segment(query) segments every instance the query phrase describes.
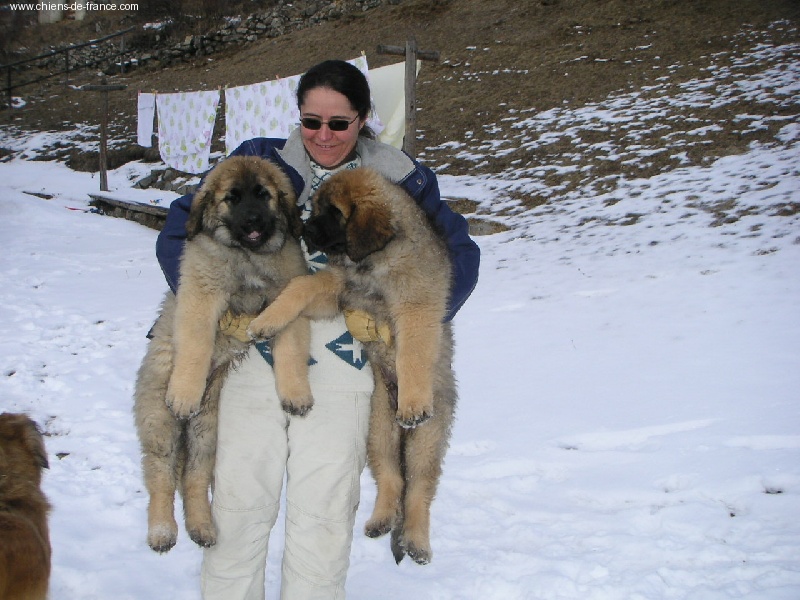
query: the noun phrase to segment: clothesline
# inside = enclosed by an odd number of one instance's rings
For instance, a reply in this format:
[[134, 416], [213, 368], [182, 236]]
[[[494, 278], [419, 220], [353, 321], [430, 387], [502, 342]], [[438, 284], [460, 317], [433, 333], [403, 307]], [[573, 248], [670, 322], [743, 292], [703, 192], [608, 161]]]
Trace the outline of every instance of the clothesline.
[[[296, 102], [296, 91], [301, 75], [296, 75], [244, 86], [226, 87], [211, 91], [169, 93], [151, 92], [138, 94], [137, 144], [146, 147], [151, 147], [155, 121], [157, 122], [158, 146], [161, 157], [168, 166], [189, 173], [198, 174], [208, 171], [212, 137], [220, 100], [224, 92], [226, 154], [230, 153], [244, 141], [256, 137], [271, 137], [286, 138], [297, 125], [300, 117]], [[360, 69], [370, 81], [373, 97], [373, 110], [367, 123], [380, 140], [401, 148], [404, 131], [404, 64], [400, 63], [369, 71], [366, 56], [362, 55], [349, 61]]]

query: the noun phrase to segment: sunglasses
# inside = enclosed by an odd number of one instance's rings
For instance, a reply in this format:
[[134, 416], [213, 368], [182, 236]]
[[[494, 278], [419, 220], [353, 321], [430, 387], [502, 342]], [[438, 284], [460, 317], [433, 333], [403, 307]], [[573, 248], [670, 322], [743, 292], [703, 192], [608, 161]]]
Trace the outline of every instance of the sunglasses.
[[326, 122], [314, 117], [304, 117], [300, 119], [300, 123], [306, 129], [315, 131], [320, 130], [323, 124], [327, 124], [331, 131], [336, 131], [338, 132], [347, 130], [351, 124], [359, 118], [358, 115], [348, 122], [346, 119], [332, 119]]

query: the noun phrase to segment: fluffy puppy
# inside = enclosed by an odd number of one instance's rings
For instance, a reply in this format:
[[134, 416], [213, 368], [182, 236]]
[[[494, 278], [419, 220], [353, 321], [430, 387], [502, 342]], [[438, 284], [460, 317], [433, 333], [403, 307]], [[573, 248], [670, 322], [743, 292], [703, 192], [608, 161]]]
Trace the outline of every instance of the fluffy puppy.
[[373, 170], [363, 168], [339, 172], [326, 180], [312, 200], [312, 213], [305, 226], [304, 237], [309, 247], [323, 250], [329, 256], [328, 269], [294, 279], [271, 305], [250, 324], [250, 333], [257, 337], [269, 337], [301, 317], [328, 318], [343, 310], [361, 310], [373, 316], [376, 322], [390, 325], [390, 342], [376, 341], [364, 343], [375, 379], [368, 445], [368, 461], [378, 489], [375, 508], [366, 525], [366, 534], [373, 538], [392, 531], [392, 551], [398, 563], [406, 553], [419, 564], [429, 563], [432, 555], [429, 538], [430, 508], [439, 480], [453, 420], [457, 394], [452, 364], [453, 338], [450, 324], [444, 322], [452, 279], [452, 269], [446, 245], [413, 198]]
[[[148, 509], [148, 543], [156, 552], [166, 552], [176, 544], [178, 530], [174, 515], [174, 496], [178, 489], [183, 499], [186, 528], [192, 540], [205, 548], [217, 542], [209, 498], [216, 453], [218, 398], [227, 372], [249, 351], [250, 341], [223, 334], [218, 327], [221, 316], [228, 313], [236, 317], [258, 314], [293, 277], [308, 272], [299, 241], [302, 226], [292, 185], [285, 174], [271, 162], [257, 157], [233, 157], [222, 162], [211, 171], [193, 200], [187, 224], [188, 237], [180, 265], [180, 283], [176, 294], [167, 293], [137, 376], [134, 406], [136, 426], [142, 449], [144, 479], [150, 498]], [[300, 321], [274, 340], [272, 352], [277, 391], [286, 412], [301, 416], [311, 409], [313, 400], [308, 380], [309, 324]]]

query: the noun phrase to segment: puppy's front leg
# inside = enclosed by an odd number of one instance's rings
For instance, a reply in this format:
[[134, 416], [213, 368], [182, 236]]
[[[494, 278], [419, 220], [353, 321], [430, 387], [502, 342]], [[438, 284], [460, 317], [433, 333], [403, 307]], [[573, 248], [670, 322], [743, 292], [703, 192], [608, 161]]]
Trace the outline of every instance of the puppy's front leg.
[[395, 314], [396, 338], [396, 358], [398, 385], [398, 407], [396, 419], [400, 425], [407, 428], [414, 427], [430, 418], [433, 414], [433, 399], [434, 373], [439, 356], [442, 333], [442, 322], [439, 313], [424, 306], [403, 307]]
[[249, 324], [248, 333], [255, 339], [264, 339], [272, 337], [284, 329], [301, 315], [314, 319], [333, 317], [338, 311], [338, 299], [344, 284], [342, 275], [333, 269], [325, 269], [314, 274], [294, 277], [272, 303], [257, 317]]
[[307, 318], [301, 317], [291, 322], [285, 329], [274, 338], [272, 349], [276, 390], [284, 410], [290, 414], [300, 416], [304, 416], [313, 407], [313, 399], [308, 376], [308, 366], [310, 351], [310, 323]]
[[175, 349], [174, 366], [167, 390], [166, 399], [167, 406], [177, 418], [188, 418], [199, 411], [209, 374], [219, 319], [225, 307], [225, 297], [221, 294], [201, 288], [188, 278], [180, 286], [177, 293], [177, 306], [175, 316], [174, 345]]

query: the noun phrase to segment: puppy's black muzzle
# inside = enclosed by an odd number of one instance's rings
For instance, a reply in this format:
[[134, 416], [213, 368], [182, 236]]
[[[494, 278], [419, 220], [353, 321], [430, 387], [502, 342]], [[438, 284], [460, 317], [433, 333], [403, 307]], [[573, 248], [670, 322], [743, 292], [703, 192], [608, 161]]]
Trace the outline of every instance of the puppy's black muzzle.
[[274, 235], [276, 228], [276, 220], [264, 199], [254, 194], [246, 194], [232, 207], [229, 225], [237, 241], [243, 246], [250, 249], [256, 249], [263, 245]]
[[321, 251], [327, 254], [342, 254], [346, 252], [346, 234], [343, 224], [340, 219], [329, 213], [309, 218], [304, 225], [303, 237], [310, 252], [314, 252]]

